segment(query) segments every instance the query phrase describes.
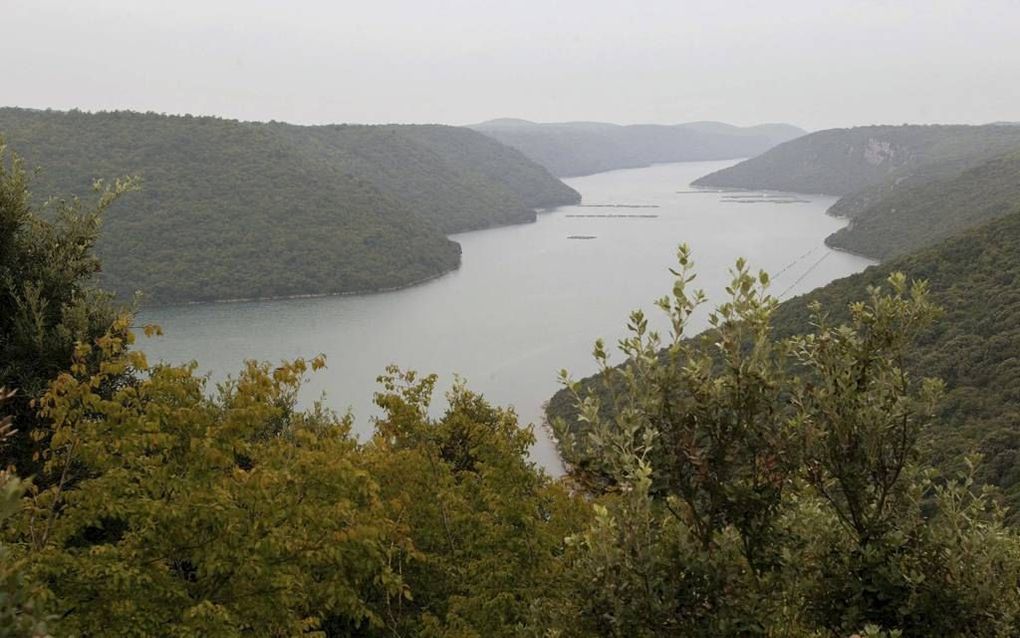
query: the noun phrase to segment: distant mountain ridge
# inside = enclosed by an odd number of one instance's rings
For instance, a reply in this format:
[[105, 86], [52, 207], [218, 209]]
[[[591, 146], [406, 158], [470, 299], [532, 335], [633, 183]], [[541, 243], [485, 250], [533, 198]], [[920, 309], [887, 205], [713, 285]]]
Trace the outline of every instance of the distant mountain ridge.
[[850, 225], [828, 238], [828, 245], [881, 259], [897, 256], [934, 243], [964, 229], [1000, 216], [1020, 204], [1020, 159], [1020, 127], [995, 124], [981, 126], [945, 125], [870, 126], [817, 132], [780, 145], [766, 153], [695, 180], [694, 186], [725, 188], [749, 188], [840, 195], [829, 213], [851, 219]]
[[89, 113], [0, 108], [0, 131], [13, 151], [24, 156], [29, 166], [46, 166], [32, 187], [39, 200], [51, 194], [86, 194], [95, 177], [142, 176], [143, 191], [125, 196], [105, 218], [98, 249], [104, 265], [99, 283], [123, 296], [141, 289], [149, 302], [163, 303], [372, 291], [409, 285], [459, 267], [460, 247], [445, 234], [535, 220], [535, 209], [578, 202], [579, 194], [515, 150], [466, 128], [433, 125], [383, 126], [339, 125], [306, 127], [277, 123], [242, 122], [209, 117], [173, 116], [127, 112]]
[[731, 159], [757, 155], [778, 144], [805, 134], [802, 129], [786, 124], [765, 124], [749, 127], [739, 127], [719, 122], [696, 122], [673, 125], [640, 124], [626, 125], [591, 122], [537, 123], [520, 119], [504, 118], [473, 125], [469, 127], [517, 149], [559, 177], [579, 176], [615, 169], [641, 167], [663, 162]]

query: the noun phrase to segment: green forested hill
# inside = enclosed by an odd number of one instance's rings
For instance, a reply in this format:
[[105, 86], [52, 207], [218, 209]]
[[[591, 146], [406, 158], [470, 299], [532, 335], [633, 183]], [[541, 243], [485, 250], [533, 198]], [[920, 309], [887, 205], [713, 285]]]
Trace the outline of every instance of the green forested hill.
[[941, 465], [957, 465], [964, 453], [973, 448], [985, 454], [982, 470], [987, 480], [1004, 487], [1014, 508], [1020, 506], [1020, 211], [926, 249], [891, 261], [782, 304], [774, 321], [780, 336], [808, 330], [807, 304], [817, 299], [837, 318], [843, 315], [849, 302], [865, 296], [867, 286], [880, 284], [892, 271], [902, 271], [912, 278], [929, 280], [936, 300], [945, 310], [945, 315], [919, 345], [909, 368], [914, 375], [941, 377], [947, 384], [947, 395], [943, 403], [939, 428], [929, 434], [935, 456]]
[[270, 126], [298, 148], [312, 150], [333, 167], [363, 177], [385, 193], [395, 195], [443, 232], [453, 233], [500, 225], [535, 221], [535, 208], [579, 202], [578, 194], [518, 152], [466, 128], [432, 125], [350, 126], [299, 126], [276, 124]]
[[156, 303], [362, 291], [406, 285], [458, 267], [460, 246], [444, 237], [448, 233], [535, 219], [532, 208], [576, 202], [580, 196], [516, 151], [469, 130], [438, 126], [335, 126], [307, 127], [239, 122], [214, 118], [116, 112], [95, 114], [0, 108], [0, 132], [30, 166], [46, 166], [35, 182], [35, 196], [41, 200], [51, 193], [85, 193], [94, 179], [138, 174], [143, 179], [143, 191], [127, 196], [107, 215], [98, 248], [104, 265], [100, 284], [122, 295], [141, 289], [148, 300]]
[[[441, 415], [432, 416], [439, 377], [389, 366], [379, 379], [373, 437], [358, 441], [350, 415], [297, 404], [304, 381], [327, 363], [324, 356], [269, 363], [250, 360], [216, 387], [191, 364], [149, 363], [132, 336], [159, 332], [93, 286], [100, 215], [129, 188], [121, 181], [92, 202], [37, 211], [25, 167], [0, 148], [0, 468], [0, 636], [365, 636], [562, 636], [748, 636], [911, 638], [1016, 636], [1020, 612], [1020, 532], [979, 483], [933, 477], [920, 436], [930, 430], [935, 385], [907, 383], [900, 364], [919, 335], [925, 337], [916, 368], [948, 377], [951, 401], [937, 430], [964, 443], [937, 447], [945, 466], [974, 439], [994, 453], [984, 476], [1011, 487], [1015, 470], [1016, 258], [1020, 214], [901, 265], [931, 277], [950, 312], [948, 327], [928, 331], [939, 314], [925, 288], [893, 278], [894, 294], [873, 292], [849, 326], [808, 325], [795, 303], [776, 321], [783, 335], [810, 329], [789, 348], [769, 336], [772, 305], [742, 262], [733, 271], [732, 299], [710, 321], [717, 329], [663, 357], [638, 312], [621, 347], [639, 363], [614, 379], [624, 387], [621, 418], [605, 422], [589, 402], [585, 422], [595, 435], [570, 448], [591, 463], [564, 480], [553, 479], [528, 456], [536, 438], [510, 408], [496, 407], [455, 379]], [[689, 252], [681, 249], [672, 294], [658, 303], [677, 327], [691, 315]], [[887, 268], [830, 287], [835, 302], [845, 302]]]
[[1009, 154], [986, 162], [948, 179], [911, 178], [885, 192], [873, 203], [852, 215], [851, 224], [828, 237], [826, 244], [830, 246], [881, 259], [902, 255], [935, 243], [960, 231], [1007, 214], [1020, 206], [1020, 154]]
[[787, 124], [768, 124], [743, 128], [717, 122], [697, 122], [675, 125], [634, 125], [626, 126], [594, 122], [540, 123], [515, 119], [502, 119], [481, 123], [471, 127], [505, 144], [518, 149], [531, 159], [547, 168], [554, 174], [562, 177], [584, 175], [614, 169], [640, 167], [662, 162], [727, 159], [754, 156], [780, 143], [804, 134], [803, 130]]
[[697, 186], [732, 188], [769, 189], [843, 196], [907, 176], [924, 167], [939, 166], [932, 176], [952, 175], [1020, 147], [1020, 129], [1006, 126], [918, 125], [874, 126], [819, 131], [782, 144], [761, 155], [705, 176], [694, 182]]
[[[932, 247], [868, 269], [781, 304], [773, 320], [778, 337], [810, 331], [808, 303], [818, 300], [834, 320], [845, 320], [849, 303], [866, 298], [868, 286], [883, 284], [890, 273], [899, 270], [916, 279], [927, 279], [931, 285], [934, 301], [943, 307], [946, 315], [920, 341], [908, 366], [912, 375], [941, 377], [948, 387], [937, 427], [927, 434], [933, 458], [941, 467], [959, 467], [966, 452], [976, 450], [984, 454], [980, 477], [1003, 487], [1012, 506], [1020, 509], [1020, 208], [1009, 215]], [[568, 393], [561, 391], [551, 400], [548, 409], [549, 416], [569, 416], [572, 412]]]
[[1000, 125], [972, 126], [909, 126], [830, 129], [783, 144], [758, 157], [700, 178], [694, 185], [709, 187], [755, 188], [841, 195], [829, 212], [852, 220], [848, 227], [827, 238], [828, 245], [880, 259], [902, 255], [934, 243], [964, 229], [1004, 214], [1020, 202], [1018, 178], [1020, 174], [1020, 128]]

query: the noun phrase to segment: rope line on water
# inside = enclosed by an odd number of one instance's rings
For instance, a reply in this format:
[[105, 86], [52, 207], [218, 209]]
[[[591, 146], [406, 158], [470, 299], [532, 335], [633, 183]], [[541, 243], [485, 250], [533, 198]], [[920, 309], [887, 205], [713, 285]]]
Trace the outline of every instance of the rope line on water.
[[772, 276], [773, 279], [777, 279], [784, 273], [792, 267], [803, 260], [810, 255], [816, 251], [821, 244], [817, 245], [810, 250], [794, 260], [773, 275]]
[[792, 284], [783, 291], [777, 298], [780, 300], [800, 283], [820, 265], [827, 257], [831, 255], [833, 251], [831, 250], [827, 252], [820, 258]]

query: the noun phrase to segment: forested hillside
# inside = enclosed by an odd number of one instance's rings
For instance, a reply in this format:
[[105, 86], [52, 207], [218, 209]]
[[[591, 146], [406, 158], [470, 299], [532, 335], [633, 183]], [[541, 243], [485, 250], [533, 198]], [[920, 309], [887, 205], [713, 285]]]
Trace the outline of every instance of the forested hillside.
[[[831, 246], [883, 260], [902, 255], [933, 244], [956, 233], [1010, 213], [1020, 205], [1020, 154], [1013, 153], [984, 162], [949, 178], [934, 179], [924, 174], [914, 175], [884, 192], [877, 200], [852, 214], [850, 224], [831, 235], [825, 242]], [[847, 208], [845, 204], [833, 208], [834, 213]]]
[[874, 126], [823, 130], [782, 144], [761, 155], [705, 176], [694, 182], [696, 186], [712, 187], [765, 189], [844, 196], [906, 176], [924, 167], [939, 165], [937, 175], [951, 175], [1020, 146], [1020, 128], [993, 125], [981, 126], [903, 125], [899, 126]]
[[[849, 304], [867, 296], [868, 287], [881, 285], [892, 272], [901, 271], [910, 278], [929, 280], [933, 302], [943, 307], [945, 315], [922, 336], [907, 362], [907, 369], [916, 378], [927, 375], [944, 379], [947, 391], [933, 426], [925, 434], [930, 458], [944, 469], [960, 469], [965, 452], [978, 451], [986, 456], [979, 468], [979, 478], [1002, 487], [1016, 517], [1020, 511], [1020, 206], [1012, 214], [922, 251], [873, 267], [781, 304], [774, 316], [773, 327], [778, 338], [813, 331], [808, 305], [819, 301], [834, 322], [847, 320]], [[549, 403], [548, 416], [574, 418], [571, 395], [562, 389]], [[593, 378], [585, 381], [586, 386], [598, 388]]]
[[340, 126], [300, 126], [274, 124], [270, 126], [297, 147], [320, 153], [328, 164], [370, 182], [383, 193], [394, 196], [445, 233], [454, 233], [501, 225], [534, 221], [535, 209], [578, 202], [579, 195], [522, 155], [491, 139], [464, 128], [435, 125]]
[[922, 339], [910, 359], [908, 368], [913, 375], [936, 376], [945, 380], [947, 391], [935, 426], [928, 434], [934, 460], [944, 467], [958, 466], [964, 453], [974, 449], [986, 455], [980, 469], [980, 477], [1005, 489], [1014, 517], [1020, 516], [1020, 206], [1014, 206], [1010, 215], [954, 237], [938, 245], [885, 263], [784, 303], [775, 317], [776, 333], [782, 336], [810, 330], [807, 305], [818, 300], [837, 317], [844, 316], [849, 303], [862, 297], [868, 286], [880, 284], [891, 271], [902, 271], [910, 277], [929, 280], [935, 302], [944, 308], [945, 315]]
[[850, 224], [827, 239], [829, 245], [883, 260], [932, 244], [959, 231], [1001, 215], [1020, 203], [1016, 179], [1017, 155], [1020, 151], [1020, 128], [1002, 125], [970, 126], [920, 126], [906, 125], [833, 129], [812, 134], [779, 146], [760, 156], [695, 180], [695, 186], [708, 187], [765, 189], [837, 195], [841, 198], [829, 209], [830, 214], [850, 218]]
[[[893, 274], [882, 289], [859, 289], [885, 272], [877, 268], [832, 290], [834, 304], [862, 298], [838, 326], [819, 316], [809, 325], [796, 305], [775, 320], [790, 342], [773, 338], [766, 277], [737, 262], [727, 300], [708, 315], [715, 329], [696, 341], [680, 338], [701, 297], [694, 290], [691, 251], [679, 248], [671, 293], [658, 301], [678, 336], [662, 341], [636, 312], [620, 345], [631, 364], [609, 369], [602, 344], [595, 355], [618, 389], [616, 414], [606, 419], [594, 395], [580, 403], [589, 431], [578, 450], [589, 461], [563, 480], [552, 479], [527, 457], [535, 436], [511, 410], [492, 405], [457, 380], [436, 415], [436, 377], [390, 366], [379, 380], [379, 417], [368, 442], [352, 436], [352, 416], [296, 403], [303, 381], [326, 364], [325, 356], [269, 363], [251, 360], [215, 390], [194, 364], [150, 364], [136, 339], [160, 334], [93, 286], [99, 223], [132, 184], [120, 182], [85, 200], [38, 209], [24, 164], [0, 149], [0, 452], [0, 638], [67, 636], [383, 636], [620, 638], [784, 636], [790, 638], [1013, 637], [1020, 623], [1020, 534], [970, 474], [933, 478], [922, 434], [953, 429], [952, 410], [936, 413], [941, 383], [904, 374], [900, 362], [911, 359], [947, 376], [964, 440], [972, 414], [1015, 403], [1015, 282], [1020, 214], [903, 265], [931, 277], [943, 302], [961, 303], [941, 322], [927, 287]], [[1011, 473], [1015, 414], [998, 412], [994, 468]], [[975, 291], [998, 299], [976, 312]], [[961, 344], [933, 354], [932, 345], [947, 340]]]
[[33, 193], [40, 200], [55, 192], [85, 194], [95, 179], [137, 174], [142, 180], [142, 190], [123, 199], [105, 219], [98, 249], [104, 263], [100, 284], [122, 296], [140, 290], [154, 303], [366, 291], [407, 285], [445, 272], [459, 265], [459, 246], [444, 234], [535, 219], [532, 208], [576, 202], [580, 196], [516, 151], [466, 129], [436, 126], [341, 126], [299, 127], [276, 123], [248, 123], [214, 118], [116, 112], [95, 114], [0, 108], [0, 132], [30, 166], [43, 165]]
[[804, 131], [794, 126], [782, 124], [768, 124], [743, 128], [717, 122], [698, 122], [675, 125], [620, 125], [592, 122], [538, 123], [514, 119], [499, 119], [478, 124], [470, 127], [523, 152], [526, 156], [549, 169], [554, 174], [562, 177], [584, 175], [614, 169], [640, 167], [662, 162], [727, 159], [754, 156], [780, 143], [803, 135]]

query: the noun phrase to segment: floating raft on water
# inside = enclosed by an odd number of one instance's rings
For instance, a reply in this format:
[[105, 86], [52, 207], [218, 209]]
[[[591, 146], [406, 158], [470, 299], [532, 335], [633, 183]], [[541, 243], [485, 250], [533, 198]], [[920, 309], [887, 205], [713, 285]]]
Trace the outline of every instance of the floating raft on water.
[[755, 193], [745, 193], [723, 195], [720, 201], [731, 203], [770, 203], [777, 204], [800, 203], [810, 203], [806, 200], [789, 193], [769, 193], [765, 192]]
[[723, 195], [722, 199], [785, 199], [795, 197], [795, 195], [791, 193], [751, 193], [729, 194]]
[[622, 214], [612, 213], [610, 214], [567, 214], [566, 217], [571, 218], [658, 218], [659, 214]]
[[733, 203], [772, 203], [776, 204], [799, 203], [809, 203], [809, 200], [798, 198], [788, 193], [750, 193], [744, 190], [738, 189], [693, 189], [687, 190], [674, 191], [677, 194], [722, 194], [722, 201]]
[[635, 204], [579, 204], [578, 207], [585, 208], [659, 208], [659, 205]]
[[772, 204], [809, 203], [809, 200], [794, 198], [723, 198], [723, 203], [754, 204], [759, 204], [761, 203]]
[[688, 190], [683, 190], [675, 191], [676, 194], [713, 194], [728, 193], [741, 192], [741, 191], [730, 189], [690, 189]]

